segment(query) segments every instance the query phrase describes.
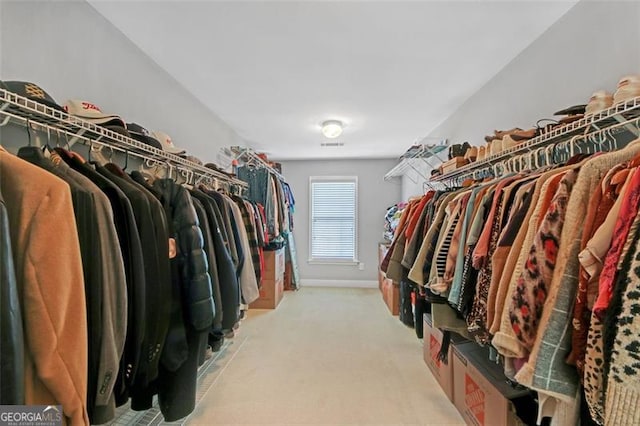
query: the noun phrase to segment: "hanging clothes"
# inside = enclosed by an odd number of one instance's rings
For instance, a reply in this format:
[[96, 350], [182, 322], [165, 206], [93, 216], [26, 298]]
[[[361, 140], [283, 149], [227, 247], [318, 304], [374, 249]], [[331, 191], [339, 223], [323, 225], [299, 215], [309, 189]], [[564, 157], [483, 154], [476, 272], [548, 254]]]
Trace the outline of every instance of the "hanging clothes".
[[25, 401], [24, 376], [24, 348], [25, 340], [22, 322], [22, 309], [14, 265], [14, 258], [11, 245], [8, 214], [4, 199], [0, 192], [0, 281], [2, 285], [0, 289], [0, 338], [2, 342], [0, 349], [0, 357], [3, 361], [0, 366], [0, 405], [23, 405]]
[[174, 295], [179, 295], [178, 303], [173, 305], [173, 312], [181, 315], [173, 315], [167, 342], [171, 342], [175, 339], [181, 340], [183, 349], [176, 360], [174, 370], [161, 365], [157, 386], [160, 407], [166, 421], [174, 421], [184, 417], [191, 413], [195, 407], [195, 400], [198, 360], [206, 345], [208, 332], [213, 323], [215, 305], [212, 299], [211, 283], [206, 255], [203, 250], [204, 240], [192, 200], [187, 190], [169, 179], [158, 179], [152, 185], [163, 194], [168, 218], [171, 224], [171, 234], [177, 244], [177, 255], [172, 261], [177, 267], [177, 273], [173, 278]]
[[[0, 147], [0, 167], [4, 173], [0, 183], [0, 190], [6, 203], [12, 252], [21, 310], [25, 345], [24, 368], [25, 404], [39, 404], [62, 405], [65, 418], [73, 424], [88, 424], [89, 420], [86, 406], [88, 353], [86, 310], [81, 256], [69, 186], [59, 178], [8, 153], [4, 148]], [[57, 222], [54, 230], [50, 227], [52, 217], [66, 219]], [[56, 241], [55, 250], [51, 250], [51, 241]], [[38, 274], [37, 270], [46, 270], [47, 274]]]

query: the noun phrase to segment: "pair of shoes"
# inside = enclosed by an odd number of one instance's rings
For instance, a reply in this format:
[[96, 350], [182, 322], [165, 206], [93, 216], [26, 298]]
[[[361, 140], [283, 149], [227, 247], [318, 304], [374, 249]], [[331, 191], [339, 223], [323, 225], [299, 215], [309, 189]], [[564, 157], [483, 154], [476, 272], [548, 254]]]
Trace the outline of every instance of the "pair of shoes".
[[618, 83], [617, 89], [614, 95], [613, 100], [613, 105], [618, 105], [618, 104], [634, 98], [636, 97], [640, 97], [640, 75], [632, 75], [623, 77]]
[[224, 333], [224, 337], [227, 338], [231, 338], [235, 337], [235, 332], [232, 328], [231, 330], [225, 330]]

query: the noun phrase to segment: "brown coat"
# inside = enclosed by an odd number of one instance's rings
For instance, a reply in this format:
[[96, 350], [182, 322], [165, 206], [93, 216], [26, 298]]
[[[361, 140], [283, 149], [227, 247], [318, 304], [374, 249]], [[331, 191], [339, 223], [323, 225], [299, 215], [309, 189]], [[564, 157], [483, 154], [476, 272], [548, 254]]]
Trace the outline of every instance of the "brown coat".
[[86, 310], [82, 266], [70, 191], [68, 185], [57, 177], [12, 155], [0, 147], [0, 191], [4, 196], [8, 212], [15, 269], [22, 309], [25, 340], [25, 404], [50, 405], [61, 404], [67, 421], [74, 425], [88, 424], [86, 405], [87, 381], [87, 337]]

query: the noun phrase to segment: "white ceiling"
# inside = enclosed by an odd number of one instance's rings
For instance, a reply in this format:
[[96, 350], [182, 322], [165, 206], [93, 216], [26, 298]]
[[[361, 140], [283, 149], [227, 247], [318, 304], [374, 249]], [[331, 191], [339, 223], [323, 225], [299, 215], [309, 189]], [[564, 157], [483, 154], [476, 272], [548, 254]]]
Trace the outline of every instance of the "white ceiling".
[[[98, 11], [204, 104], [230, 125], [254, 148], [267, 151], [275, 159], [397, 157], [417, 139], [428, 134], [575, 4], [577, 1], [424, 1], [420, 2], [304, 1], [89, 1]], [[347, 125], [339, 140], [345, 146], [321, 148], [320, 143], [327, 141], [320, 133], [320, 123], [328, 119], [340, 119]]]

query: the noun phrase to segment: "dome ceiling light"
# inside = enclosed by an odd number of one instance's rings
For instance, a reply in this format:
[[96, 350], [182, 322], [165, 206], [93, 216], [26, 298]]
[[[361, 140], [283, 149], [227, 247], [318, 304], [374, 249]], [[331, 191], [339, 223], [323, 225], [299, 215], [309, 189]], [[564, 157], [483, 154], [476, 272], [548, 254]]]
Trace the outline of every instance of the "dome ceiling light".
[[322, 123], [322, 134], [326, 137], [330, 139], [336, 138], [342, 134], [343, 128], [343, 122], [336, 120], [328, 120]]

